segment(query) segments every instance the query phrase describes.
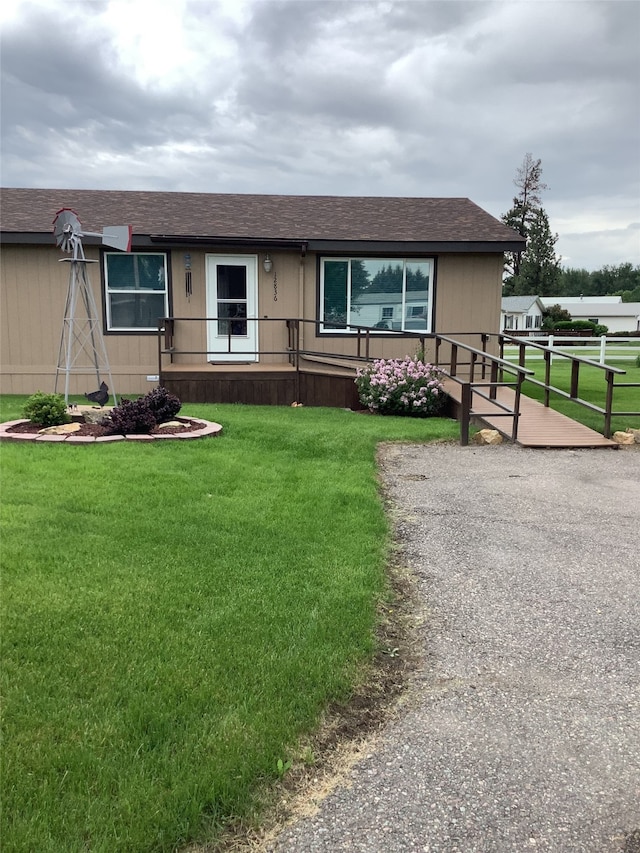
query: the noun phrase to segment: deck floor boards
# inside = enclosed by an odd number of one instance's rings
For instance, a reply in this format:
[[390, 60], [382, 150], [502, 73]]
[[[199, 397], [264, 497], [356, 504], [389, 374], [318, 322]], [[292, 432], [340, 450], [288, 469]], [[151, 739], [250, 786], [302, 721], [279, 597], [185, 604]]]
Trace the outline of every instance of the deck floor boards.
[[[616, 443], [582, 424], [522, 394], [521, 399], [517, 444], [526, 447], [538, 448], [547, 447], [566, 448], [617, 447]], [[512, 425], [512, 418], [499, 414], [501, 409], [474, 393], [472, 401], [473, 417], [511, 437]], [[497, 388], [497, 400], [513, 409], [515, 393], [511, 388]], [[461, 385], [447, 378], [444, 383], [446, 391], [459, 403], [461, 396]]]

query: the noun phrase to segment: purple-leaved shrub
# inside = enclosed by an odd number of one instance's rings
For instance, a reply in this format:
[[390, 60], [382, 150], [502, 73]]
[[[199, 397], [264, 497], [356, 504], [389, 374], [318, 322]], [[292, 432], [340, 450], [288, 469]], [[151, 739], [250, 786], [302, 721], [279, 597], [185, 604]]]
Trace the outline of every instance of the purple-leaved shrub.
[[372, 365], [359, 369], [355, 379], [361, 403], [372, 411], [384, 415], [400, 415], [418, 417], [427, 417], [441, 414], [446, 404], [447, 396], [443, 389], [440, 370], [434, 366], [408, 356], [403, 359], [375, 360]]
[[119, 405], [113, 408], [110, 414], [103, 419], [103, 424], [109, 434], [149, 434], [155, 426], [174, 418], [180, 410], [181, 404], [179, 399], [162, 387], [159, 387], [135, 400], [122, 399]]

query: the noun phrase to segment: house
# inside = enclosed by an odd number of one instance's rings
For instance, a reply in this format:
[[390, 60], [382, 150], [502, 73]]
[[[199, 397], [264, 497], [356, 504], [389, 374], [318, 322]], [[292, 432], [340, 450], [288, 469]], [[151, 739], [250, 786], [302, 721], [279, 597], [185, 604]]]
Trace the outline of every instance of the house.
[[622, 303], [622, 297], [609, 295], [598, 297], [593, 296], [581, 297], [544, 297], [542, 301], [545, 307], [557, 304], [571, 314], [572, 319], [579, 320], [586, 320], [606, 326], [609, 333], [634, 333], [640, 331], [640, 303]]
[[533, 332], [540, 331], [542, 324], [543, 304], [540, 297], [533, 296], [511, 296], [502, 298], [501, 309], [501, 331], [508, 333], [514, 331], [526, 331]]
[[[521, 251], [525, 243], [519, 235], [466, 198], [400, 198], [252, 195], [164, 192], [31, 189], [6, 188], [1, 195], [2, 285], [1, 392], [16, 393], [53, 390], [60, 358], [61, 334], [70, 269], [52, 234], [52, 222], [62, 208], [75, 210], [84, 231], [100, 234], [105, 226], [132, 225], [131, 253], [122, 253], [104, 245], [99, 237], [84, 237], [83, 244], [113, 382], [118, 394], [142, 394], [159, 380], [186, 401], [219, 401], [291, 402], [291, 371], [317, 378], [305, 397], [312, 402], [341, 401], [320, 389], [325, 378], [342, 374], [351, 395], [355, 356], [398, 357], [415, 352], [421, 337], [430, 355], [429, 334], [498, 333], [504, 251]], [[80, 372], [71, 376], [70, 394], [92, 390], [95, 379]]]

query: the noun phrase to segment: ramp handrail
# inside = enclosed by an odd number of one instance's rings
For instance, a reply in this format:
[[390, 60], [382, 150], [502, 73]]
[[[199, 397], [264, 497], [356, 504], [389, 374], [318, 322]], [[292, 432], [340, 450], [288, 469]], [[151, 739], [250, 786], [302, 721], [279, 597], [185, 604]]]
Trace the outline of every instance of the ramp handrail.
[[[612, 417], [633, 417], [640, 416], [640, 411], [614, 411], [613, 406], [614, 389], [624, 387], [640, 387], [640, 383], [615, 383], [616, 376], [625, 375], [627, 370], [582, 356], [577, 356], [557, 347], [545, 345], [529, 339], [501, 334], [499, 340], [501, 357], [504, 357], [505, 344], [518, 347], [518, 365], [525, 366], [527, 347], [542, 351], [545, 364], [545, 376], [543, 381], [528, 377], [527, 381], [544, 390], [544, 407], [550, 407], [550, 393], [554, 393], [604, 417], [604, 437], [611, 438], [611, 423]], [[579, 395], [580, 368], [582, 364], [604, 371], [606, 386], [605, 403], [603, 407], [582, 399]], [[551, 384], [551, 367], [553, 357], [566, 359], [571, 362], [571, 374], [569, 393]]]

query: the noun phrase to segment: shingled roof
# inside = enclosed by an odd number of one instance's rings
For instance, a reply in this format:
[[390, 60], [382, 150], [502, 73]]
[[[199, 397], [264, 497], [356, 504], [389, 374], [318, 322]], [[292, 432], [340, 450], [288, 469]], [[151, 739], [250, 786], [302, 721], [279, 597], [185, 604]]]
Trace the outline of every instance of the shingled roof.
[[5, 241], [13, 237], [51, 233], [55, 212], [64, 207], [73, 208], [86, 231], [100, 231], [105, 225], [132, 224], [135, 244], [137, 237], [194, 240], [301, 241], [312, 247], [314, 242], [359, 242], [441, 244], [472, 244], [482, 251], [504, 251], [524, 248], [521, 236], [466, 198], [416, 198], [260, 195], [163, 192], [4, 188], [0, 192], [0, 230]]

